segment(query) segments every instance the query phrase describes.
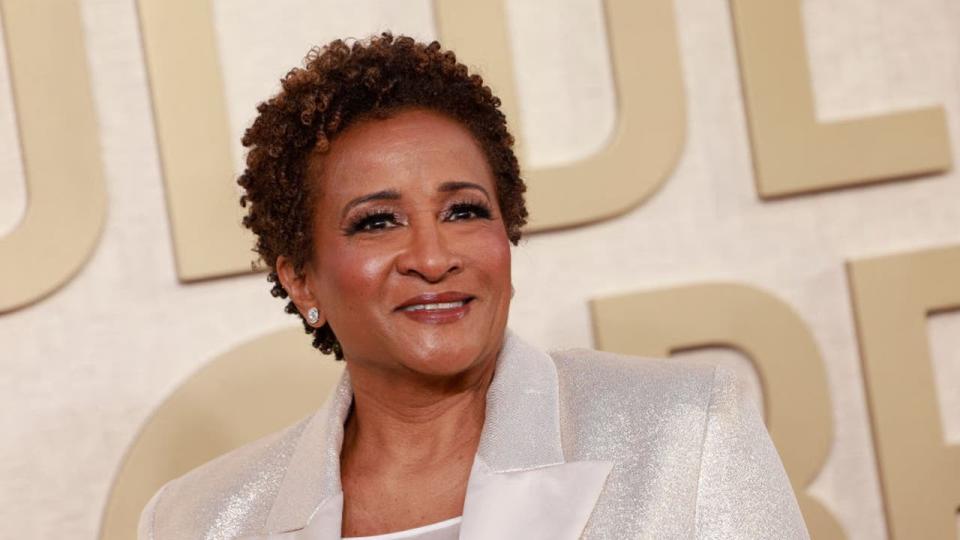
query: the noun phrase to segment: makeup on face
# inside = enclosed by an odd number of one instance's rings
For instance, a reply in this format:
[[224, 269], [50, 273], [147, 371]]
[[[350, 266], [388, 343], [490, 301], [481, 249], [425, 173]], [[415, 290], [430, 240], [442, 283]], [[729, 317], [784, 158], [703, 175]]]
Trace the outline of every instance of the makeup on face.
[[502, 342], [511, 296], [510, 247], [496, 197], [496, 183], [485, 155], [470, 131], [456, 121], [436, 113], [417, 109], [354, 124], [334, 140], [324, 160], [313, 233], [314, 257], [308, 277], [327, 320], [341, 344], [348, 364], [448, 376], [494, 360]]

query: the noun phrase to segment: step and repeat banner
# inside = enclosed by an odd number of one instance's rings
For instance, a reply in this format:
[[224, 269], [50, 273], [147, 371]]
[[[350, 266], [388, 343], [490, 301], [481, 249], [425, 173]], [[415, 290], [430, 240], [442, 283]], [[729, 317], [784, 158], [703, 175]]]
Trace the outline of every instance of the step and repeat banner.
[[297, 320], [284, 313], [262, 274], [252, 270], [252, 237], [241, 228], [236, 179], [244, 158], [239, 140], [258, 103], [278, 90], [279, 79], [313, 47], [339, 37], [362, 38], [384, 30], [442, 43], [483, 75], [501, 97], [519, 143], [531, 219], [526, 238], [513, 252], [515, 289], [509, 326], [544, 349], [583, 347], [733, 366], [761, 408], [815, 539], [957, 539], [960, 530], [960, 172], [960, 3], [948, 0], [515, 0], [482, 2], [449, 0], [0, 0], [0, 402], [3, 434], [0, 440], [0, 538], [132, 538], [138, 513], [156, 487], [208, 459], [301, 418], [320, 405], [343, 366], [312, 349]]

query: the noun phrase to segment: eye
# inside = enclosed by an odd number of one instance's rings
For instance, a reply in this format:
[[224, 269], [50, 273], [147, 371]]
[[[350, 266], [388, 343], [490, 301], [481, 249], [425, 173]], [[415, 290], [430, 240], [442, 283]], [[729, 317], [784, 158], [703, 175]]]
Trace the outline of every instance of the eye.
[[478, 219], [491, 219], [491, 212], [489, 208], [486, 204], [477, 202], [462, 202], [451, 205], [445, 213], [444, 218], [445, 221], [457, 221]]
[[364, 232], [374, 232], [394, 228], [400, 224], [400, 218], [396, 213], [385, 211], [374, 211], [371, 213], [362, 214], [351, 220], [346, 230], [348, 235]]

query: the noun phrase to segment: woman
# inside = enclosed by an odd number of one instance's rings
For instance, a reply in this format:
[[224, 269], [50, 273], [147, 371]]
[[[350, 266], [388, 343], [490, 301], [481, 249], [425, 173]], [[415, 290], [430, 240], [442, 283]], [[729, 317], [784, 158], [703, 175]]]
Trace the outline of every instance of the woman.
[[204, 538], [314, 539], [382, 535], [375, 538], [807, 538], [803, 522], [780, 461], [758, 417], [737, 395], [731, 375], [718, 369], [584, 351], [547, 355], [506, 330], [511, 288], [510, 243], [516, 244], [525, 220], [524, 187], [498, 99], [448, 51], [385, 34], [350, 47], [339, 40], [309, 54], [305, 67], [289, 72], [278, 95], [258, 107], [259, 116], [242, 141], [250, 148], [241, 184], [248, 213], [243, 223], [257, 235], [257, 251], [269, 266], [274, 295], [290, 299], [286, 311], [300, 315], [317, 348], [347, 362], [344, 377], [326, 405], [313, 416], [277, 434], [236, 450], [164, 486], [141, 515], [140, 538], [156, 540]]

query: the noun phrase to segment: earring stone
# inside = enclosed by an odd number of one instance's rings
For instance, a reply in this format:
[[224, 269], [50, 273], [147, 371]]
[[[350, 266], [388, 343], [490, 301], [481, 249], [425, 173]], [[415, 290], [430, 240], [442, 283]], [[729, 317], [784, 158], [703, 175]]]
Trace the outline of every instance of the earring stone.
[[319, 320], [319, 310], [315, 307], [311, 307], [307, 313], [307, 319], [310, 324], [316, 324]]

